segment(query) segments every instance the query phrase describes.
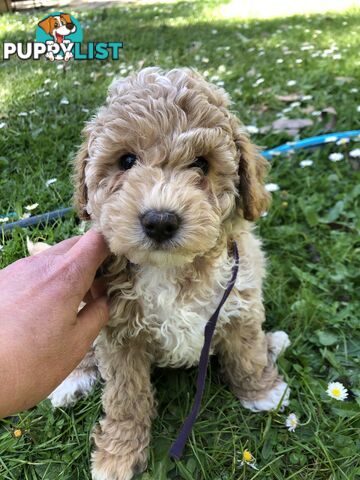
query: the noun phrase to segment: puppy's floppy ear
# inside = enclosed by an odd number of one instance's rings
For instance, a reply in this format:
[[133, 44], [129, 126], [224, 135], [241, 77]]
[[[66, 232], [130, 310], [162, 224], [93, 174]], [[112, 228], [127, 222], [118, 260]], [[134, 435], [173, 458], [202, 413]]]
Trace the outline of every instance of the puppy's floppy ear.
[[239, 195], [241, 207], [245, 219], [251, 221], [256, 220], [264, 212], [269, 208], [271, 197], [264, 187], [264, 179], [269, 168], [269, 164], [259, 152], [258, 148], [252, 144], [247, 133], [236, 117], [233, 114], [231, 121], [233, 132], [233, 136], [239, 161]]
[[73, 200], [74, 205], [80, 219], [85, 220], [89, 220], [90, 216], [87, 211], [87, 200], [88, 202], [87, 188], [85, 180], [85, 170], [88, 158], [88, 142], [86, 139], [81, 146], [75, 158], [74, 171], [73, 179], [75, 188]]
[[51, 15], [40, 22], [39, 21], [38, 26], [44, 30], [46, 34], [50, 34], [50, 32], [52, 32], [54, 28], [54, 19]]
[[65, 20], [66, 23], [69, 24], [67, 23], [72, 23], [72, 22], [71, 18], [69, 14], [62, 13], [61, 15], [60, 13], [60, 18]]

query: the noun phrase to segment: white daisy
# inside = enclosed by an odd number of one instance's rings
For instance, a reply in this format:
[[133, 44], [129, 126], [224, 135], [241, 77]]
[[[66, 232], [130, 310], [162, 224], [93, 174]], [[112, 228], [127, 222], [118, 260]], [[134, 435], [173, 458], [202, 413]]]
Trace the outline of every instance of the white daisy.
[[360, 105], [359, 106], [358, 105], [356, 109], [358, 113], [359, 111], [360, 113]]
[[257, 134], [259, 131], [258, 127], [257, 127], [253, 125], [252, 125], [245, 126], [246, 129], [248, 133], [253, 134]]
[[63, 97], [60, 102], [61, 105], [68, 105], [70, 103], [68, 99], [65, 97]]
[[47, 179], [46, 183], [45, 183], [47, 187], [52, 184], [56, 182], [57, 182], [57, 178], [52, 178], [48, 180]]
[[343, 401], [347, 398], [348, 394], [348, 391], [341, 382], [330, 382], [326, 391], [326, 392], [330, 397], [335, 399], [338, 400]]
[[51, 79], [47, 78], [48, 79], [45, 79], [44, 83], [45, 85], [51, 83]]
[[0, 223], [5, 223], [9, 221], [9, 217], [0, 217]]
[[277, 64], [281, 64], [285, 61], [281, 58], [278, 58], [276, 61]]
[[342, 153], [334, 153], [336, 152], [332, 153], [328, 156], [329, 160], [333, 162], [337, 162], [343, 160], [344, 156]]
[[345, 137], [346, 138], [343, 138], [339, 139], [336, 143], [336, 145], [343, 145], [349, 143], [350, 139]]
[[336, 142], [338, 138], [339, 137], [334, 136], [330, 136], [328, 137], [323, 141], [326, 143]]
[[286, 419], [285, 422], [286, 427], [287, 427], [290, 432], [294, 432], [296, 428], [298, 425], [298, 419], [295, 413], [290, 413]]
[[292, 87], [290, 86], [294, 86], [298, 83], [294, 80], [290, 80], [287, 82], [287, 86]]
[[358, 88], [355, 87], [350, 89], [350, 93], [357, 93], [358, 92]]
[[30, 212], [26, 212], [19, 218], [24, 219], [26, 219], [30, 217], [31, 215], [31, 213]]
[[259, 86], [261, 84], [265, 81], [264, 78], [258, 78], [254, 84], [252, 85], [255, 87]]
[[20, 117], [24, 117], [28, 116], [28, 113], [26, 112], [21, 112], [17, 115]]
[[350, 156], [354, 158], [359, 158], [360, 156], [360, 148], [356, 148], [358, 149], [351, 150], [349, 153]]
[[25, 208], [28, 212], [29, 211], [33, 210], [37, 208], [39, 204], [37, 203], [36, 203], [29, 205], [25, 206]]
[[265, 189], [269, 192], [275, 192], [279, 190], [280, 190], [280, 188], [278, 184], [272, 183], [270, 183], [265, 185]]
[[304, 61], [303, 60], [299, 58], [298, 59], [297, 58], [295, 62], [296, 64], [300, 64]]
[[73, 84], [75, 86], [79, 86], [82, 84], [78, 81], [74, 81]]
[[6, 127], [6, 123], [4, 122], [0, 122], [0, 129], [4, 129], [2, 128]]
[[300, 165], [301, 168], [305, 168], [306, 167], [311, 166], [313, 165], [313, 161], [309, 159], [305, 160], [302, 160], [299, 165]]

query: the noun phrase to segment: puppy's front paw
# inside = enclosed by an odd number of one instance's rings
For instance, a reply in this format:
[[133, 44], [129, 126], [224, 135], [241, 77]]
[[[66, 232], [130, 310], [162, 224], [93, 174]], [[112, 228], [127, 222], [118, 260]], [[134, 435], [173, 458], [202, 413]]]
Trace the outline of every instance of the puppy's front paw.
[[261, 397], [253, 400], [244, 400], [240, 399], [241, 404], [246, 408], [254, 412], [266, 411], [273, 410], [280, 406], [281, 411], [285, 406], [288, 406], [289, 402], [290, 390], [288, 386], [285, 382], [281, 381], [268, 391], [264, 393]]
[[135, 474], [142, 472], [146, 468], [141, 459], [136, 458], [136, 455], [130, 454], [126, 456], [120, 456], [111, 454], [103, 450], [95, 450], [92, 454], [92, 480], [131, 480]]
[[[132, 425], [126, 422], [118, 423], [113, 421], [106, 416], [95, 426], [92, 435], [95, 444], [95, 448], [91, 455], [92, 469], [92, 480], [131, 480], [135, 474], [143, 472], [147, 466], [147, 448], [148, 440], [145, 439], [146, 435], [142, 436], [137, 432], [132, 429]], [[142, 445], [144, 440], [147, 445]]]
[[287, 334], [283, 331], [278, 331], [274, 332], [271, 332], [267, 334], [269, 352], [272, 358], [273, 362], [289, 347], [291, 343]]

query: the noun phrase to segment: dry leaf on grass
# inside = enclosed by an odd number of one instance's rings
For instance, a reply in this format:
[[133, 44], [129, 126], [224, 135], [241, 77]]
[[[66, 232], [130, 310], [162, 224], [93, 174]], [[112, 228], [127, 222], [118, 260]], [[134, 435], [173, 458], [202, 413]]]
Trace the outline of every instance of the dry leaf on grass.
[[291, 102], [301, 100], [302, 97], [303, 96], [297, 93], [292, 93], [294, 94], [282, 95], [276, 95], [276, 98], [282, 102], [291, 103]]
[[342, 85], [353, 82], [355, 79], [353, 77], [339, 76], [337, 77], [335, 77], [336, 82], [338, 85]]
[[297, 135], [301, 129], [312, 126], [314, 122], [310, 119], [291, 119], [284, 117], [277, 120], [272, 123], [272, 129], [276, 132], [285, 132], [292, 136]]
[[337, 118], [337, 114], [336, 110], [332, 107], [327, 107], [321, 110], [321, 117], [323, 121], [327, 121], [327, 122], [324, 127], [324, 132], [327, 132], [332, 131], [335, 129]]

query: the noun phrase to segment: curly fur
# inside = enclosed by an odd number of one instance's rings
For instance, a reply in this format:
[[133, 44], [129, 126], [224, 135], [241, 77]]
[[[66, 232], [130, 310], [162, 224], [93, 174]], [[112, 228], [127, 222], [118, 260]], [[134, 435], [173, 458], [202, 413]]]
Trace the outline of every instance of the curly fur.
[[[252, 223], [269, 205], [269, 196], [262, 183], [268, 164], [251, 143], [243, 126], [230, 110], [230, 100], [225, 91], [209, 83], [191, 69], [176, 69], [166, 72], [156, 68], [147, 68], [129, 77], [115, 81], [110, 88], [106, 103], [84, 129], [84, 141], [75, 163], [75, 203], [82, 218], [89, 219], [104, 235], [113, 254], [107, 265], [111, 318], [96, 342], [96, 354], [101, 374], [106, 383], [102, 399], [105, 415], [93, 434], [95, 449], [92, 456], [92, 473], [95, 480], [126, 480], [145, 468], [151, 423], [156, 412], [150, 376], [151, 364], [176, 367], [196, 365], [200, 356], [205, 324], [217, 306], [230, 277], [233, 260], [227, 255], [230, 240], [237, 241], [240, 257], [239, 272], [235, 287], [221, 312], [212, 345], [212, 353], [218, 354], [224, 375], [233, 391], [245, 406], [255, 411], [275, 408], [282, 402], [287, 403], [288, 391], [277, 370], [274, 360], [289, 343], [284, 332], [265, 335], [261, 328], [264, 318], [261, 288], [265, 269], [260, 241], [254, 237]], [[181, 225], [175, 237], [159, 247], [144, 233], [139, 219], [148, 209], [173, 210], [181, 219]], [[137, 155], [137, 163], [129, 171], [119, 168], [118, 159], [127, 152]], [[210, 164], [208, 176], [191, 166], [197, 156], [204, 156]]]

